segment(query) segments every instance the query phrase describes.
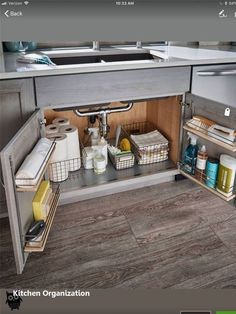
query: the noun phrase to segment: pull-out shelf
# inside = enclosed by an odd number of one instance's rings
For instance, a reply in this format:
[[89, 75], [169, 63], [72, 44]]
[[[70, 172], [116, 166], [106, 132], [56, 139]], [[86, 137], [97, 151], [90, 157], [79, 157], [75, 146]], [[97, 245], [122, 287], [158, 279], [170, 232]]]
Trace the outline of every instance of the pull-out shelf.
[[219, 197], [225, 201], [228, 202], [234, 199], [235, 199], [236, 195], [235, 193], [228, 197], [222, 194], [215, 189], [213, 188], [208, 187], [205, 183], [200, 181], [193, 176], [194, 175], [188, 174], [183, 170], [180, 169], [180, 173], [184, 176], [206, 189]]
[[203, 131], [187, 126], [189, 125], [184, 125], [184, 127], [183, 127], [185, 130], [194, 134], [201, 138], [213, 143], [227, 150], [232, 152], [236, 152], [236, 143], [234, 144], [229, 144], [223, 141], [224, 140], [217, 139], [211, 136], [206, 133], [202, 132]]

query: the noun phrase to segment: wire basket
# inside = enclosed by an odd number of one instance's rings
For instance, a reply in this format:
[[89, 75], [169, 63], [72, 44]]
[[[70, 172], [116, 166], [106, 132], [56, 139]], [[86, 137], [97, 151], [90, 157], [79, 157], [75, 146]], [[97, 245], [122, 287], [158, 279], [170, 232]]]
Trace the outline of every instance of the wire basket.
[[192, 173], [189, 173], [186, 169], [186, 165], [183, 161], [178, 164], [180, 165], [180, 169], [188, 175], [203, 184], [207, 187], [221, 194], [227, 198], [234, 198], [236, 194], [236, 185], [227, 185], [227, 181], [224, 186], [221, 186], [221, 185], [217, 177], [218, 176], [214, 177], [210, 171], [207, 175], [205, 171], [197, 169], [196, 166]]
[[138, 146], [132, 138], [131, 135], [137, 135], [146, 134], [153, 131], [157, 130], [155, 125], [147, 121], [144, 122], [134, 122], [136, 123], [122, 125], [123, 137], [129, 138], [131, 145], [132, 150], [139, 165], [143, 165], [148, 164], [155, 163], [167, 160], [168, 158], [169, 144], [167, 139], [159, 132], [163, 142], [159, 144]]
[[34, 248], [38, 248], [38, 249], [44, 246], [47, 239], [48, 234], [50, 230], [55, 213], [57, 208], [60, 195], [60, 187], [58, 184], [53, 190], [51, 196], [49, 200], [49, 203], [50, 209], [49, 209], [47, 217], [45, 221], [45, 227], [42, 233], [38, 236], [37, 237], [33, 236], [29, 236], [24, 235], [25, 249], [25, 251], [27, 251], [27, 247], [29, 251]]
[[17, 187], [25, 188], [27, 189], [35, 187], [40, 181], [49, 162], [53, 152], [56, 145], [55, 141], [54, 140], [51, 144], [50, 148], [47, 153], [43, 159], [41, 164], [38, 168], [37, 172], [34, 178], [20, 178], [16, 176], [15, 177], [15, 182]]
[[55, 183], [62, 182], [68, 179], [70, 172], [79, 170], [81, 166], [81, 157], [77, 158], [71, 159], [50, 163], [49, 164], [48, 169], [48, 173], [50, 181], [55, 182]]
[[[236, 136], [232, 134], [233, 131], [236, 135], [235, 131], [229, 129], [222, 126], [215, 125], [215, 128], [211, 128], [207, 125], [202, 123], [197, 123], [199, 122], [193, 119], [191, 119], [186, 122], [185, 129], [187, 125], [187, 127], [193, 129], [196, 133], [196, 134], [200, 136], [204, 135], [204, 139], [205, 138], [215, 141], [219, 141], [221, 145], [224, 144], [231, 145], [232, 149], [236, 149]], [[226, 129], [225, 131], [220, 129], [224, 128]], [[191, 130], [187, 130], [190, 131], [191, 133]]]
[[135, 158], [134, 159], [134, 154], [131, 152], [123, 153], [119, 153], [115, 155], [113, 155], [110, 151], [108, 147], [108, 154], [111, 161], [116, 170], [120, 170], [130, 168], [134, 166]]

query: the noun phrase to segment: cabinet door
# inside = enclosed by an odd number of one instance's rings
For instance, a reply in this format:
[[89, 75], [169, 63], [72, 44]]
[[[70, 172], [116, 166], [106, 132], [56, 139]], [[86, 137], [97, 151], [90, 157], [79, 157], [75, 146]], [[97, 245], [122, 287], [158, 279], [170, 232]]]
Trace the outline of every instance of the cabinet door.
[[20, 166], [25, 158], [29, 153], [37, 142], [41, 136], [41, 126], [42, 114], [40, 110], [37, 110], [26, 122], [23, 126], [1, 152], [1, 159], [3, 176], [9, 219], [14, 253], [16, 265], [17, 273], [21, 273], [24, 267], [28, 255], [24, 253], [24, 235], [30, 221], [32, 222], [32, 197], [34, 196], [29, 193], [19, 192], [16, 191], [14, 176]]
[[[232, 133], [231, 129], [235, 131], [236, 125], [235, 123], [236, 119], [236, 108], [227, 106], [221, 103], [214, 102], [210, 100], [193, 95], [188, 94], [186, 98], [186, 103], [189, 104], [185, 109], [185, 122], [183, 126], [184, 131], [182, 140], [183, 146], [183, 156], [189, 142], [187, 139], [187, 133], [189, 132], [197, 136], [197, 141], [198, 147], [205, 145], [209, 158], [220, 159], [221, 154], [226, 154], [236, 159], [236, 143], [230, 135]], [[236, 181], [228, 188], [230, 189], [229, 193], [222, 193], [217, 188], [217, 170], [216, 171], [216, 176], [212, 178], [212, 171], [200, 171], [195, 168], [192, 174], [186, 172], [186, 168], [183, 159], [180, 166], [181, 173], [190, 179], [213, 193], [224, 200], [234, 203], [236, 200]], [[191, 120], [192, 116], [203, 117], [206, 119], [202, 119], [203, 123], [201, 124]], [[227, 108], [231, 109], [229, 115], [225, 115]], [[208, 129], [211, 124], [209, 120], [213, 121], [212, 128]], [[227, 129], [221, 130], [221, 125]], [[217, 126], [213, 127], [215, 123]], [[217, 169], [217, 167], [213, 169]]]
[[[0, 81], [0, 142], [0, 151], [9, 141], [16, 133], [19, 129], [32, 113], [35, 109], [34, 92], [32, 79], [23, 79], [19, 80], [14, 80]], [[6, 207], [4, 190], [1, 183], [0, 185], [0, 217], [7, 213]]]

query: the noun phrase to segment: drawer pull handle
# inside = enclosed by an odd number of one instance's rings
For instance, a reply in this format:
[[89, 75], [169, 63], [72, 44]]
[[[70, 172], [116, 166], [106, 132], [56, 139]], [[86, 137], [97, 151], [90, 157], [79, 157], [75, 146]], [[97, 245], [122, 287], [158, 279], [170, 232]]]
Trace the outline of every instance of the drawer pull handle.
[[223, 70], [207, 71], [198, 71], [197, 74], [199, 76], [232, 76], [236, 75], [236, 69], [232, 69], [234, 70]]

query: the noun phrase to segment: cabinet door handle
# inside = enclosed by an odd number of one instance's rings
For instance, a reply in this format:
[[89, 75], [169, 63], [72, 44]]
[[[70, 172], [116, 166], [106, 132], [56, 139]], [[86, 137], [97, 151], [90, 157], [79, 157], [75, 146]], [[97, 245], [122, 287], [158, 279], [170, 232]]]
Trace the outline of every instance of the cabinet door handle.
[[222, 70], [206, 71], [198, 71], [197, 74], [199, 76], [236, 76], [236, 69], [233, 69], [229, 70]]

